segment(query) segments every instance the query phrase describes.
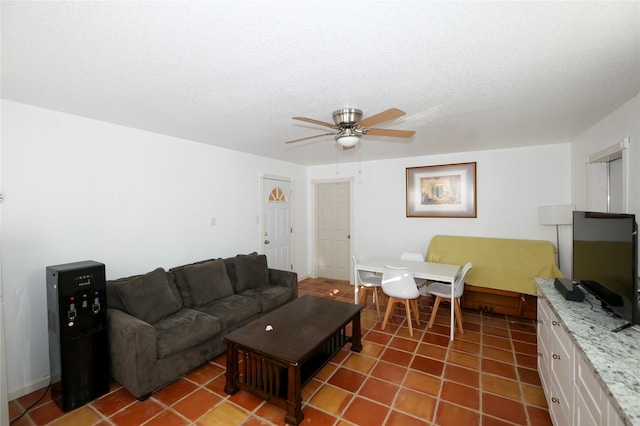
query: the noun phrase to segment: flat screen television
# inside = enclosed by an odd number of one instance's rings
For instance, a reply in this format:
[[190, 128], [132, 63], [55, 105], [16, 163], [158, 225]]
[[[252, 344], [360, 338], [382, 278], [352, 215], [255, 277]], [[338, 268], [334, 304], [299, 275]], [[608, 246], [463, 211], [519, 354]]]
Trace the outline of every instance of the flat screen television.
[[609, 309], [630, 324], [640, 324], [638, 272], [638, 250], [637, 235], [638, 227], [634, 214], [622, 214], [581, 211], [573, 211], [573, 280], [580, 283], [584, 288], [598, 298], [605, 309]]

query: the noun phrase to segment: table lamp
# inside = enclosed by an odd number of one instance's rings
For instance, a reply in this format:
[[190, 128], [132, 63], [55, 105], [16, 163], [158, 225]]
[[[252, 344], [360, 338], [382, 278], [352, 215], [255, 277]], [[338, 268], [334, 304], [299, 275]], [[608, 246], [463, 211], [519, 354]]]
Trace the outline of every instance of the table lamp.
[[572, 213], [575, 209], [575, 205], [553, 205], [551, 206], [538, 206], [538, 212], [539, 224], [544, 225], [552, 225], [556, 227], [556, 243], [558, 262], [558, 267], [560, 267], [559, 233], [558, 228], [559, 225], [568, 225], [572, 224]]

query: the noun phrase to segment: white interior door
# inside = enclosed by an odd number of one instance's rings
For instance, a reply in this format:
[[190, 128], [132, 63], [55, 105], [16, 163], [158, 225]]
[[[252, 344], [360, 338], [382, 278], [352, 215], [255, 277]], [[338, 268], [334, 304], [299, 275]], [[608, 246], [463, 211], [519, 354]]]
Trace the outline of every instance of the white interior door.
[[293, 270], [293, 266], [291, 260], [291, 237], [292, 233], [291, 218], [291, 200], [292, 194], [290, 181], [264, 177], [263, 182], [263, 233], [262, 237], [263, 251], [266, 255], [268, 264], [270, 268], [285, 270]]
[[331, 182], [329, 183], [317, 183], [316, 188], [316, 237], [317, 273], [319, 277], [343, 280], [350, 280], [350, 182]]
[[589, 210], [594, 211], [624, 213], [628, 213], [629, 199], [629, 160], [628, 149], [630, 145], [630, 137], [625, 137], [622, 141], [593, 154], [588, 155], [587, 159], [588, 167], [588, 180]]
[[609, 211], [620, 213], [626, 212], [623, 205], [623, 190], [622, 192], [623, 184], [623, 167], [622, 158], [619, 158], [608, 163], [609, 173]]
[[593, 211], [606, 212], [608, 211], [608, 174], [606, 162], [597, 162], [589, 164], [589, 210]]

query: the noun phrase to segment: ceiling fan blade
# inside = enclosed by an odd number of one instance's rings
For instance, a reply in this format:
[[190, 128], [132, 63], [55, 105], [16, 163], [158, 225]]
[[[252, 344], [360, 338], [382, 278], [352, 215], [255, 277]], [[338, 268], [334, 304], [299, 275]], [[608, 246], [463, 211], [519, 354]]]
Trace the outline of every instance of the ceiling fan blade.
[[327, 127], [334, 128], [338, 128], [338, 126], [334, 124], [313, 119], [305, 117], [292, 117], [292, 119], [303, 121], [314, 124]]
[[392, 108], [364, 119], [357, 123], [362, 127], [366, 127], [374, 125], [395, 119], [405, 115], [406, 113], [396, 108]]
[[385, 129], [374, 128], [372, 129], [366, 129], [365, 135], [385, 136], [394, 137], [408, 138], [412, 137], [415, 133], [415, 131], [407, 130]]
[[316, 135], [308, 137], [298, 139], [285, 142], [285, 144], [293, 143], [302, 141], [319, 137], [331, 135], [335, 135], [335, 133], [326, 133], [324, 134]]

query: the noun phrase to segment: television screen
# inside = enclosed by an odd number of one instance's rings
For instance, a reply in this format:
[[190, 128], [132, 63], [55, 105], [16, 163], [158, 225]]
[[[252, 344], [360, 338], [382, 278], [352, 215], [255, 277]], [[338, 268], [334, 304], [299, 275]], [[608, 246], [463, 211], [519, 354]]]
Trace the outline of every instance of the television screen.
[[581, 283], [583, 287], [592, 293], [602, 301], [603, 305], [631, 323], [640, 323], [640, 315], [638, 310], [637, 227], [635, 215], [578, 211], [573, 212], [573, 280]]

